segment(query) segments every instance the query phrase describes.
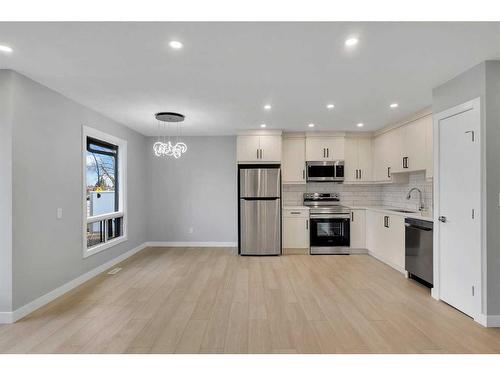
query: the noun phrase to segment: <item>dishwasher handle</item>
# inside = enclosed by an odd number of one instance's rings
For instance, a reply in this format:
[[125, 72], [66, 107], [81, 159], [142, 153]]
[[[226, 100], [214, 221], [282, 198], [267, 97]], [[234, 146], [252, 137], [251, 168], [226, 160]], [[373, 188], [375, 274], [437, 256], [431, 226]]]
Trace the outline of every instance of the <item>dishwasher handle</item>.
[[405, 227], [418, 229], [419, 230], [428, 231], [432, 231], [432, 228], [425, 227], [413, 224], [405, 223]]

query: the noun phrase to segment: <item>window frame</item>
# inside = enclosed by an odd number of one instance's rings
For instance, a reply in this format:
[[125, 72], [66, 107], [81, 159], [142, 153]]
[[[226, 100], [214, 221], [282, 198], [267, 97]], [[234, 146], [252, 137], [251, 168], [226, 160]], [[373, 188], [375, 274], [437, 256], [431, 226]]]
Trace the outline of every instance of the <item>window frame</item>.
[[[82, 215], [83, 219], [82, 226], [82, 246], [83, 258], [85, 258], [103, 251], [119, 244], [127, 240], [128, 227], [127, 206], [127, 180], [126, 176], [127, 168], [127, 141], [87, 126], [82, 126]], [[87, 138], [109, 144], [118, 148], [116, 159], [117, 161], [117, 178], [115, 184], [117, 188], [118, 202], [118, 208], [115, 212], [111, 213], [87, 217], [87, 196], [86, 192], [87, 184], [87, 166], [86, 162], [87, 154]], [[87, 225], [91, 223], [110, 219], [122, 216], [122, 236], [115, 238], [89, 248], [87, 246]], [[105, 234], [108, 231], [104, 229]]]

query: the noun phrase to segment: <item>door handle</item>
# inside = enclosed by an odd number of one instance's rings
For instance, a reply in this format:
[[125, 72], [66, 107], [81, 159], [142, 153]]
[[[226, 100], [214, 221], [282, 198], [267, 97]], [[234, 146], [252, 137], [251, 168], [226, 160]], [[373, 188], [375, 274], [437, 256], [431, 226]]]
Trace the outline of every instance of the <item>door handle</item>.
[[439, 216], [438, 219], [439, 221], [444, 223], [448, 221], [447, 220], [446, 216]]
[[473, 143], [475, 140], [475, 132], [473, 131], [466, 131], [465, 134], [471, 133], [471, 137], [472, 137], [471, 139]]

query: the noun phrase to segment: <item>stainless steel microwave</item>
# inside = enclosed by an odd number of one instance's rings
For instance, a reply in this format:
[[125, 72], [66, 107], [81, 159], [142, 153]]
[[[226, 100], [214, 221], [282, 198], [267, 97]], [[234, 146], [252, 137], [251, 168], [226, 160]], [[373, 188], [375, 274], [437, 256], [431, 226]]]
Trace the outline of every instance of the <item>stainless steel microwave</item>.
[[334, 161], [310, 161], [306, 162], [307, 181], [314, 182], [340, 182], [344, 181], [344, 160], [336, 160]]

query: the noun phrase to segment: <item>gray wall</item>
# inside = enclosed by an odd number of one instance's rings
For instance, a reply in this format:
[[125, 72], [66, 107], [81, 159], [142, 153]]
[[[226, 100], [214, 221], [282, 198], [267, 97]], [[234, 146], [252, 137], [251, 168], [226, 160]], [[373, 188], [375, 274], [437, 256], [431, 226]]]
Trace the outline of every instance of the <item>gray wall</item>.
[[[146, 200], [144, 189], [146, 185], [146, 138], [139, 134], [17, 73], [13, 73], [13, 99], [12, 103], [13, 137], [13, 308], [16, 309], [92, 269], [145, 242]], [[84, 259], [82, 253], [82, 125], [90, 126], [128, 141], [128, 241]], [[63, 207], [64, 215], [60, 221], [56, 219], [56, 207]]]
[[433, 112], [436, 113], [478, 97], [481, 97], [481, 128], [483, 132], [482, 137], [486, 160], [486, 210], [485, 214], [486, 220], [486, 276], [483, 280], [486, 284], [486, 300], [485, 313], [489, 315], [500, 315], [500, 263], [500, 232], [498, 228], [500, 221], [500, 210], [498, 202], [498, 195], [500, 191], [500, 171], [497, 164], [500, 158], [500, 61], [485, 61], [433, 90]]
[[5, 70], [0, 70], [0, 312], [4, 312], [11, 311], [12, 305], [12, 125], [11, 121], [12, 79], [12, 72]]
[[[155, 157], [151, 147], [157, 138], [148, 139], [147, 160], [149, 179], [147, 190], [149, 204], [147, 237], [149, 241], [188, 242], [237, 242], [237, 194], [236, 137], [183, 137], [189, 149], [181, 158], [176, 160]], [[193, 233], [189, 233], [189, 228], [193, 228]]]
[[487, 243], [488, 252], [487, 257], [487, 281], [488, 285], [487, 294], [487, 313], [493, 315], [500, 315], [500, 209], [499, 204], [500, 182], [500, 170], [499, 166], [500, 158], [500, 61], [486, 61], [486, 81], [485, 110], [486, 136], [482, 138], [486, 143], [486, 193]]

